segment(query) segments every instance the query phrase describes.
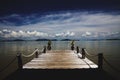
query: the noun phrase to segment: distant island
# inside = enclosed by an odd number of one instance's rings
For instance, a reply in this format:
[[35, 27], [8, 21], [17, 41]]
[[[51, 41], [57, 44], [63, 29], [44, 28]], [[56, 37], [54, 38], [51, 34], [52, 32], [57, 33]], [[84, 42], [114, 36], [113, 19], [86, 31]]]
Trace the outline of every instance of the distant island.
[[0, 40], [0, 41], [4, 42], [11, 41], [25, 41], [27, 40], [19, 39], [16, 39], [12, 40]]
[[120, 40], [120, 39], [42, 39], [30, 40], [18, 39], [15, 39], [11, 40], [0, 40], [0, 41], [4, 42], [2, 41], [50, 41], [48, 40], [55, 41], [73, 41], [71, 40], [78, 41], [97, 41], [110, 40]]
[[74, 40], [75, 41], [80, 41], [77, 39], [63, 39], [59, 41], [70, 41]]
[[120, 39], [105, 39], [108, 40], [120, 40]]
[[71, 40], [80, 41], [77, 39], [38, 39], [34, 41], [50, 41], [48, 40], [55, 41], [73, 41]]
[[59, 41], [56, 39], [38, 39], [34, 41], [50, 41], [48, 40], [55, 41]]
[[12, 40], [15, 41], [26, 41], [22, 39], [14, 39], [16, 40]]

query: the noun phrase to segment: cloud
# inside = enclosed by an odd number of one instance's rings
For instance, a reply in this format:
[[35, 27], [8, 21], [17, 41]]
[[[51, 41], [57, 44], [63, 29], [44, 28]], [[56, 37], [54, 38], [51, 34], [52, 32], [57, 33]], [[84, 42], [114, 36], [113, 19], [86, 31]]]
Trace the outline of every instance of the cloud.
[[87, 12], [63, 12], [56, 14], [51, 14], [53, 13], [49, 14], [43, 15], [42, 16], [34, 14], [26, 16], [15, 14], [0, 18], [1, 22], [0, 20], [0, 24], [1, 26], [0, 27], [5, 28], [9, 28], [19, 30], [35, 30], [40, 31], [47, 32], [49, 31], [50, 33], [55, 32], [53, 33], [58, 33], [59, 29], [62, 32], [69, 30], [70, 31], [77, 31], [75, 32], [81, 31], [85, 31], [83, 32], [90, 31], [100, 31], [98, 32], [103, 31], [103, 32], [112, 31], [120, 31], [120, 16], [119, 14], [115, 14], [109, 13], [100, 12], [94, 13], [96, 12], [91, 13]]
[[120, 38], [120, 32], [87, 32], [89, 31], [77, 33], [69, 31], [58, 33], [51, 34], [38, 31], [34, 30], [35, 31], [25, 31], [21, 30], [17, 31], [5, 29], [4, 29], [0, 31], [0, 38], [7, 39], [31, 39], [46, 38], [72, 38], [76, 39], [74, 38], [80, 39], [84, 38], [95, 39], [101, 39], [105, 38], [103, 39], [112, 38]]
[[74, 32], [66, 31], [68, 32], [60, 33], [55, 34], [55, 37], [70, 37], [75, 35], [75, 33]]
[[90, 36], [91, 36], [91, 33], [89, 32], [84, 32], [86, 33], [82, 34], [83, 37]]
[[50, 34], [38, 31], [33, 30], [35, 31], [25, 31], [21, 30], [17, 31], [5, 29], [4, 29], [0, 31], [0, 37], [1, 37], [5, 39], [11, 39], [11, 38], [15, 39], [19, 38], [23, 39], [27, 39], [30, 38], [28, 39], [42, 38], [49, 38], [62, 37], [72, 37], [76, 34], [73, 32], [68, 31], [64, 32], [55, 34]]
[[[102, 37], [107, 37], [118, 36], [119, 38], [118, 34], [115, 34], [117, 31], [119, 34], [120, 30], [120, 14], [119, 14], [116, 12], [112, 13], [98, 12], [82, 12], [78, 11], [74, 12], [70, 12], [64, 11], [65, 12], [57, 13], [52, 13], [43, 15], [33, 14], [25, 16], [25, 15], [14, 14], [2, 17], [0, 17], [0, 31], [1, 29], [0, 35], [4, 37], [6, 36], [7, 37], [68, 37], [66, 36], [73, 37], [89, 37], [93, 38]], [[110, 34], [113, 33], [115, 33], [114, 34]], [[8, 30], [5, 30], [6, 29]], [[2, 31], [3, 30], [5, 31]]]
[[2, 29], [4, 30], [0, 31], [0, 36], [7, 39], [12, 38], [37, 38], [44, 37], [48, 37], [48, 34], [46, 33], [41, 32], [37, 31], [21, 31], [23, 30], [15, 31], [6, 29]]
[[82, 33], [81, 36], [81, 37], [85, 38], [96, 39], [108, 39], [111, 38], [109, 39], [117, 38], [115, 39], [119, 38], [120, 40], [120, 32], [84, 32], [86, 33]]

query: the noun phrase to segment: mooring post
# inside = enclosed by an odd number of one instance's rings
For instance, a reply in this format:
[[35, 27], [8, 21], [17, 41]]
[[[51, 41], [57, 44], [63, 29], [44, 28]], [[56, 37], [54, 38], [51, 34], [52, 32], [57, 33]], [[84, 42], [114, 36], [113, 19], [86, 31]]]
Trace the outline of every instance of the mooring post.
[[43, 53], [46, 53], [46, 46], [44, 46], [43, 51]]
[[83, 47], [81, 52], [82, 54], [82, 59], [85, 59], [85, 51]]
[[74, 50], [74, 44], [71, 45], [71, 50]]
[[98, 56], [98, 69], [102, 69], [103, 63], [103, 53], [99, 53]]
[[50, 39], [48, 42], [47, 49], [50, 50], [51, 50], [51, 45], [52, 43]]
[[77, 45], [76, 49], [77, 53], [81, 52], [79, 51], [79, 47]]
[[21, 55], [21, 53], [17, 53], [18, 65], [18, 69], [22, 69], [23, 67]]
[[71, 45], [71, 50], [74, 50], [74, 40], [72, 40]]
[[34, 50], [37, 50], [35, 53], [35, 58], [38, 58], [38, 54], [39, 54], [37, 48]]

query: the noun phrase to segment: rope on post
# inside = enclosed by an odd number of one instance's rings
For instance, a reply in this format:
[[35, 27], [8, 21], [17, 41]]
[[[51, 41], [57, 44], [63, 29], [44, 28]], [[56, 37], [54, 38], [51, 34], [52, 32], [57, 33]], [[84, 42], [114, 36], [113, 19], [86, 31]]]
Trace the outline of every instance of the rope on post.
[[94, 57], [99, 55], [97, 54], [98, 55], [93, 54], [89, 54], [86, 49], [84, 49], [86, 54], [89, 56]]
[[[95, 57], [98, 56], [98, 69], [101, 69], [99, 70], [103, 69], [103, 59], [105, 63], [106, 62], [107, 65], [108, 63], [109, 67], [110, 67], [117, 72], [120, 72], [120, 70], [115, 67], [108, 62], [108, 59], [107, 61], [103, 55], [103, 53], [100, 53], [96, 55], [94, 54], [89, 54], [85, 48], [81, 48], [84, 49], [80, 51], [79, 49], [79, 52], [83, 52], [82, 55], [84, 52], [85, 50], [85, 55], [87, 55], [91, 57]], [[78, 49], [77, 48], [79, 47], [76, 47], [76, 54], [77, 52]]]
[[40, 51], [36, 48], [34, 52], [32, 54], [28, 55], [22, 54], [23, 57], [30, 57], [34, 55], [37, 51]]
[[[82, 60], [89, 66], [89, 68], [91, 68], [90, 64], [88, 63], [84, 60], [85, 59], [85, 51], [84, 51], [84, 48], [82, 48], [83, 50], [81, 50], [81, 53], [82, 53]], [[76, 52], [78, 54], [78, 56], [80, 55], [78, 53], [80, 53], [80, 48], [78, 46], [76, 47]], [[81, 58], [79, 57], [79, 58]]]
[[17, 54], [18, 64], [18, 69], [22, 69], [23, 67], [21, 55], [21, 53], [19, 53]]
[[77, 51], [75, 52], [80, 53], [79, 47], [77, 45], [76, 50]]
[[[22, 69], [23, 68], [22, 57], [21, 56], [27, 57], [31, 57], [32, 55], [36, 54], [36, 59], [38, 56], [39, 52], [40, 51], [36, 48], [34, 52], [33, 53], [29, 55], [25, 55], [20, 53], [17, 53], [17, 56], [14, 57], [16, 58], [14, 58], [2, 69], [0, 71], [1, 72], [8, 68], [16, 59], [17, 57], [18, 62], [18, 69]], [[42, 52], [46, 53], [46, 46], [45, 46]]]
[[85, 51], [83, 47], [81, 51], [82, 53], [82, 59], [85, 59]]
[[71, 50], [74, 50], [75, 49], [74, 44], [74, 39], [71, 43]]
[[39, 52], [37, 50], [35, 53], [35, 57], [38, 58]]

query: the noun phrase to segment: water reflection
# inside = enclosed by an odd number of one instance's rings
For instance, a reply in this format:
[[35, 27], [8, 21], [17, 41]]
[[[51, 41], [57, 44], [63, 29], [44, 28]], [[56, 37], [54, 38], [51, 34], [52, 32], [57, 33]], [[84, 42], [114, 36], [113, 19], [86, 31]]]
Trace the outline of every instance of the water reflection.
[[[15, 41], [17, 42], [0, 42], [0, 69], [2, 69], [11, 59], [15, 57], [18, 52], [20, 52], [26, 54], [31, 54], [35, 49], [36, 48], [40, 49], [41, 51], [42, 49], [46, 44], [47, 46], [47, 41], [17, 41], [19, 42]], [[80, 47], [81, 48], [86, 48], [89, 53], [93, 54], [97, 54], [102, 52], [107, 59], [108, 60], [115, 66], [115, 67], [120, 69], [120, 53], [119, 55], [120, 49], [119, 50], [120, 46], [120, 42], [119, 40], [117, 41], [75, 41], [75, 45]], [[59, 50], [63, 50], [70, 49], [70, 41], [52, 41], [52, 49]], [[15, 64], [15, 61], [13, 66], [12, 64], [12, 67], [7, 69], [8, 73], [9, 73], [16, 69], [17, 64], [17, 60]], [[24, 62], [24, 63], [30, 59], [27, 59], [23, 58]], [[95, 58], [93, 58], [94, 62], [97, 62], [97, 59]], [[104, 66], [105, 69], [108, 69], [108, 67]], [[2, 74], [3, 77], [3, 73], [1, 73], [0, 74]], [[108, 71], [112, 72], [111, 70]], [[5, 77], [5, 72], [4, 75]]]

